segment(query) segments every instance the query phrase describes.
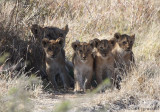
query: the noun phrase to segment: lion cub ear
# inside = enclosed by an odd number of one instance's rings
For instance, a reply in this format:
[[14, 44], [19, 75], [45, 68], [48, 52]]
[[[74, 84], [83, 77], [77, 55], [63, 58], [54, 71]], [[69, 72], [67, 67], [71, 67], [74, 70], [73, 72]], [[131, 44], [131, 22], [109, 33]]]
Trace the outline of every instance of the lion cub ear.
[[77, 48], [80, 44], [80, 42], [78, 41], [74, 42], [73, 42], [71, 46], [72, 46], [72, 47], [75, 52]]
[[135, 34], [134, 34], [130, 36], [132, 39], [134, 43], [135, 40]]
[[41, 31], [42, 27], [36, 24], [33, 24], [30, 29], [31, 29], [31, 32], [35, 35], [39, 35], [37, 34]]
[[120, 33], [116, 33], [115, 32], [114, 37], [117, 41], [121, 38], [121, 34]]
[[66, 35], [69, 31], [69, 29], [68, 24], [63, 28], [61, 28], [65, 31]]
[[42, 43], [43, 47], [46, 47], [49, 42], [49, 39], [47, 38], [43, 38]]
[[93, 38], [94, 46], [95, 47], [97, 48], [100, 42], [101, 41], [97, 38], [95, 38], [94, 40]]
[[62, 37], [58, 37], [60, 38], [56, 39], [56, 42], [62, 46], [63, 46], [64, 42], [64, 39]]
[[112, 39], [108, 40], [109, 44], [113, 47], [115, 46], [116, 42], [116, 40], [115, 39]]
[[95, 44], [94, 40], [90, 40], [89, 43], [92, 48], [96, 47], [95, 46]]

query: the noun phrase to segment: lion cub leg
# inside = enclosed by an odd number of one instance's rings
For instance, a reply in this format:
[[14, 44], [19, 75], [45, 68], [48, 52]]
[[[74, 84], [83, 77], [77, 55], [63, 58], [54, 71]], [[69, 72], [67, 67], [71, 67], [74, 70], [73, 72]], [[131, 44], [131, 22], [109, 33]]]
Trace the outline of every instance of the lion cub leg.
[[[101, 86], [101, 90], [102, 92], [106, 90], [105, 89], [109, 87], [110, 88], [113, 90], [114, 86], [114, 80], [115, 78], [113, 72], [109, 70], [105, 69], [105, 71], [104, 71], [101, 69], [97, 69], [96, 74], [96, 80], [98, 85], [102, 84]], [[108, 78], [110, 82], [109, 84], [105, 84], [101, 83], [106, 79]]]
[[86, 78], [84, 84], [85, 88], [84, 86], [84, 91], [86, 89], [90, 89], [91, 87], [91, 82], [93, 74], [92, 71], [89, 71], [87, 75], [86, 74]]
[[51, 81], [51, 83], [56, 90], [58, 87], [56, 80], [56, 75], [54, 74], [50, 75], [52, 74], [48, 73], [49, 77], [49, 78]]
[[74, 92], [78, 92], [76, 91], [80, 90], [80, 83], [78, 81], [78, 76], [77, 78], [78, 72], [77, 70], [74, 70], [74, 77], [75, 83], [74, 88]]
[[109, 78], [110, 82], [110, 87], [113, 91], [115, 84], [115, 80], [116, 78], [114, 72], [110, 71], [111, 72], [107, 73], [107, 77]]
[[65, 68], [61, 70], [63, 71], [60, 73], [60, 75], [63, 83], [64, 89], [70, 88], [69, 87], [69, 81], [67, 76], [69, 75], [66, 69]]
[[53, 83], [55, 89], [58, 89], [58, 86], [56, 80], [56, 76], [54, 76], [53, 79], [52, 83]]
[[75, 92], [79, 92], [83, 91], [83, 83], [82, 85], [83, 82], [82, 75], [79, 71], [78, 73], [78, 69], [77, 71], [75, 68], [74, 73], [75, 85], [74, 90]]
[[103, 73], [102, 75], [102, 70], [99, 68], [97, 68], [96, 71], [96, 80], [98, 85], [102, 83], [103, 79], [102, 78]]

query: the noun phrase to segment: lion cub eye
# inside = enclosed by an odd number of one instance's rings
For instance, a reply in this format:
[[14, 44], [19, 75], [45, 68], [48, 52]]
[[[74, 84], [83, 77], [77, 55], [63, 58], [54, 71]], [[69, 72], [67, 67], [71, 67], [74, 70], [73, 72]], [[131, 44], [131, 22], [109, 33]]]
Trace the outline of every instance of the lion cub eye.
[[123, 43], [124, 45], [128, 43], [126, 42], [125, 40]]
[[103, 47], [100, 47], [101, 50], [103, 50]]
[[82, 50], [79, 50], [80, 53], [82, 53]]
[[35, 30], [35, 34], [38, 34], [38, 30], [36, 28]]
[[47, 49], [51, 51], [53, 49], [50, 47]]
[[59, 37], [63, 37], [63, 34], [61, 33], [60, 32]]

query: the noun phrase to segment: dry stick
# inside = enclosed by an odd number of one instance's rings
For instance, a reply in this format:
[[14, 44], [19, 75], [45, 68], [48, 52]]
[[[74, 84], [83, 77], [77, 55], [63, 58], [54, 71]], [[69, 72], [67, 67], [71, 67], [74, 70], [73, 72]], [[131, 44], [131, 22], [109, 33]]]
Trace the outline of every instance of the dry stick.
[[6, 27], [6, 32], [7, 34], [9, 30], [11, 25], [11, 21], [13, 20], [14, 12], [15, 14], [16, 5], [15, 3], [15, 5], [11, 12], [11, 16], [9, 21]]
[[87, 3], [85, 1], [85, 5], [91, 17], [92, 18], [93, 18], [91, 13], [87, 5], [86, 6]]
[[35, 14], [31, 15], [32, 16], [28, 17], [28, 20], [30, 20], [34, 17], [40, 14], [42, 9], [45, 7], [43, 6], [47, 7], [51, 4], [44, 4], [44, 5], [36, 10]]
[[19, 9], [18, 11], [19, 7], [19, 0], [16, 0], [16, 6], [17, 4], [16, 12], [15, 16], [16, 14], [15, 18], [16, 30], [16, 32], [18, 28], [16, 27], [18, 27], [17, 23], [18, 25], [17, 17], [18, 19], [18, 13]]
[[[54, 13], [56, 14], [52, 17], [55, 17], [59, 8], [59, 10], [62, 9], [63, 5], [66, 1], [67, 0], [65, 0], [60, 4], [59, 4], [57, 8], [56, 8]], [[59, 7], [60, 5], [60, 9]]]

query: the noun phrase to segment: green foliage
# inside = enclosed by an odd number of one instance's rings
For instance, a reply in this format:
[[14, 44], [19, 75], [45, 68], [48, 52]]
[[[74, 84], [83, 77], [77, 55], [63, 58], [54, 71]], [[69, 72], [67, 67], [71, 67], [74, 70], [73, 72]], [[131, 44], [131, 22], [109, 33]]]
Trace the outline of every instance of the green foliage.
[[[21, 77], [9, 80], [6, 80], [6, 85], [9, 85], [8, 88], [9, 89], [4, 92], [6, 93], [1, 93], [0, 96], [0, 111], [7, 112], [32, 112], [32, 111], [34, 107], [33, 102], [31, 102], [30, 97], [31, 96], [33, 92], [40, 83], [38, 79], [37, 78], [32, 76], [33, 77], [27, 77], [23, 75]], [[0, 89], [3, 90], [3, 88]], [[32, 93], [31, 91], [32, 89]]]
[[107, 78], [101, 83], [103, 84], [100, 84], [95, 90], [94, 89], [92, 93], [96, 93], [102, 91], [106, 91], [104, 90], [108, 87], [106, 86], [110, 86], [111, 84], [110, 80]]
[[6, 59], [10, 54], [8, 53], [4, 53], [0, 58], [0, 64], [1, 66], [3, 62], [4, 63]]
[[71, 103], [68, 101], [63, 101], [62, 103], [57, 105], [55, 110], [52, 112], [67, 112], [71, 107]]

